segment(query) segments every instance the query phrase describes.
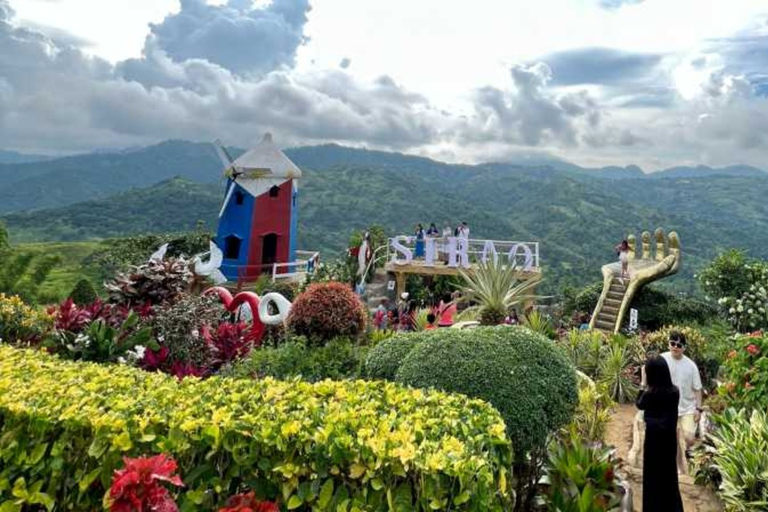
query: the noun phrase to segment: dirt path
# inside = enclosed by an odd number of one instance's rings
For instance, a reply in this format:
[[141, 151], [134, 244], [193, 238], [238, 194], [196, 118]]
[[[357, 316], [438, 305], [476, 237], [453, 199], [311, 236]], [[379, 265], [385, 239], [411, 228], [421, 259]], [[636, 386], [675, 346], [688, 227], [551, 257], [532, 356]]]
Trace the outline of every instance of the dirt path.
[[[637, 410], [633, 405], [619, 405], [614, 410], [611, 421], [608, 426], [606, 434], [606, 442], [610, 445], [616, 447], [619, 457], [625, 461], [632, 442], [632, 423]], [[722, 512], [722, 506], [716, 496], [710, 489], [694, 484], [691, 476], [679, 476], [680, 488], [685, 512]], [[630, 480], [632, 487], [634, 508], [635, 512], [641, 512], [642, 506], [642, 468], [632, 468], [626, 463], [623, 468]]]

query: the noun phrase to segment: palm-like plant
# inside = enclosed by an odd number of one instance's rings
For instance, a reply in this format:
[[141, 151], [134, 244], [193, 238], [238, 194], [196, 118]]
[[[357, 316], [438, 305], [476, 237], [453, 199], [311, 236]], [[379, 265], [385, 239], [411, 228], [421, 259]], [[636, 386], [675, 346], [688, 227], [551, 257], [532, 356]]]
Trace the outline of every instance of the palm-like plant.
[[490, 260], [485, 263], [480, 263], [471, 273], [461, 268], [459, 272], [465, 283], [458, 287], [469, 300], [477, 302], [480, 307], [480, 323], [484, 325], [496, 325], [502, 323], [509, 309], [514, 306], [536, 298], [537, 296], [530, 294], [541, 280], [540, 274], [527, 279], [522, 279], [521, 270], [517, 265], [506, 265]]

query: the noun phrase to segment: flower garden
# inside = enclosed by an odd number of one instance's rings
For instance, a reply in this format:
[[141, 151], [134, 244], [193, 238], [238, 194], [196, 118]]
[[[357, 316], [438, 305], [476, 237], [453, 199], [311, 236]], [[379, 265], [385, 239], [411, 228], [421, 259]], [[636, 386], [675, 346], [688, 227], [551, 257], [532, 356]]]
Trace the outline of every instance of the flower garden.
[[[768, 355], [767, 314], [768, 264], [730, 250], [713, 261], [697, 276], [708, 303], [670, 299], [669, 307], [640, 309], [651, 329], [607, 337], [596, 331], [578, 331], [578, 318], [595, 304], [594, 290], [564, 295], [559, 307], [527, 315], [522, 325], [428, 330], [417, 320], [413, 333], [372, 330], [369, 313], [350, 286], [344, 263], [319, 268], [312, 280], [297, 286], [260, 279], [255, 293], [279, 292], [294, 303], [283, 325], [255, 329], [250, 320], [234, 315], [192, 275], [189, 259], [178, 256], [122, 268], [98, 294], [78, 293], [54, 307], [27, 304], [16, 295], [0, 295], [0, 512], [44, 510], [181, 511], [547, 510], [582, 511], [623, 510], [627, 505], [627, 472], [604, 440], [615, 404], [632, 402], [638, 392], [639, 369], [650, 351], [665, 351], [670, 330], [681, 330], [688, 339], [687, 355], [698, 364], [707, 392], [708, 423], [689, 465], [698, 483], [715, 488], [726, 511], [765, 510], [768, 502]], [[501, 290], [504, 299], [472, 293], [473, 282], [455, 284], [474, 303], [460, 315], [489, 325], [499, 320], [495, 311], [520, 298]]]

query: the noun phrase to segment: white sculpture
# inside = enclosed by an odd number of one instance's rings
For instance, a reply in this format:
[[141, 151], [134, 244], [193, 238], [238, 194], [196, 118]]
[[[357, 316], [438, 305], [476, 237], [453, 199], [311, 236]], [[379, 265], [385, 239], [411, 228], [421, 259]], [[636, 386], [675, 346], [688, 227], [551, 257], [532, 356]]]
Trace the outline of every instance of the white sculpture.
[[227, 279], [219, 269], [223, 260], [223, 253], [213, 241], [209, 241], [209, 252], [210, 256], [208, 262], [203, 262], [200, 255], [194, 256], [194, 271], [196, 275], [210, 278], [216, 286], [227, 281]]

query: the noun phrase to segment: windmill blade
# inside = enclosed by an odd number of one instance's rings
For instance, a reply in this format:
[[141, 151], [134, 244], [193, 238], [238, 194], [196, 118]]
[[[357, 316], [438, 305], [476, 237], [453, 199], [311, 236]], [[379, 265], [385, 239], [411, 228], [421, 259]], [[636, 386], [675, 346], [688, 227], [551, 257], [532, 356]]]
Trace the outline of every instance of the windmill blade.
[[228, 169], [234, 166], [234, 160], [226, 149], [221, 140], [217, 138], [212, 142], [220, 159], [225, 168]]
[[221, 218], [233, 194], [234, 190], [236, 186], [236, 183], [233, 179], [230, 184], [222, 206], [220, 211], [218, 217]]

